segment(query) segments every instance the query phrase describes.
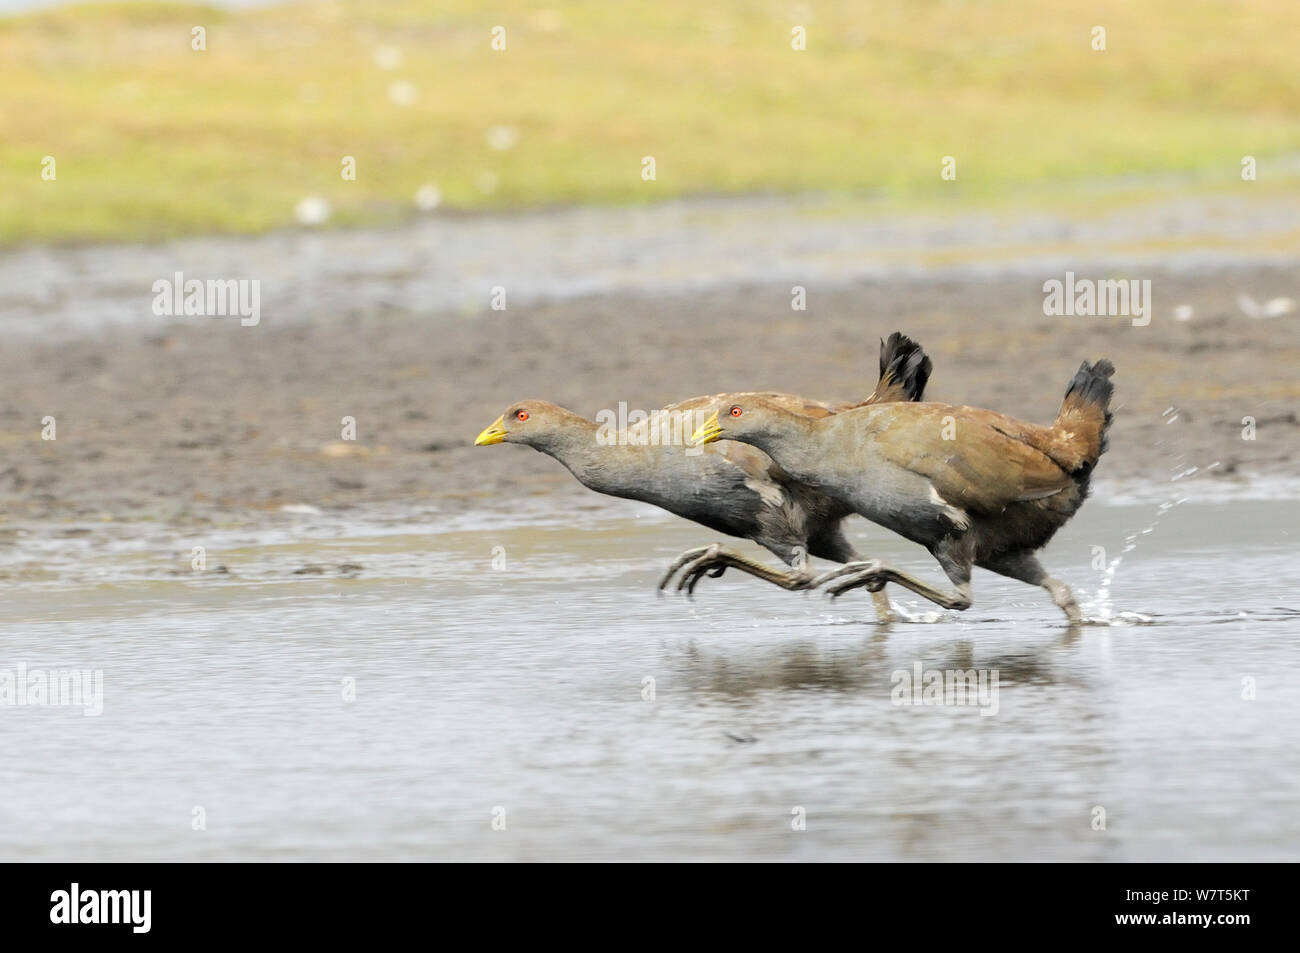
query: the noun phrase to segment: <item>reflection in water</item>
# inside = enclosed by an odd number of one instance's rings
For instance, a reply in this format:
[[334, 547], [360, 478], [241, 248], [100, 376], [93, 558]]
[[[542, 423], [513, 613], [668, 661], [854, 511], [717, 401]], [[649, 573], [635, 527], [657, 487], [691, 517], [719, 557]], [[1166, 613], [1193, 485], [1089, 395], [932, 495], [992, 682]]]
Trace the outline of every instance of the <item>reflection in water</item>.
[[889, 673], [880, 668], [885, 658], [884, 647], [889, 635], [883, 631], [869, 634], [869, 629], [859, 643], [841, 648], [828, 648], [811, 641], [801, 641], [746, 655], [691, 645], [680, 655], [678, 671], [683, 681], [692, 691], [726, 697], [741, 697], [770, 691], [815, 691], [848, 692], [877, 690], [884, 684], [887, 693]]
[[1053, 669], [1052, 652], [1077, 645], [1082, 627], [1064, 626], [1055, 646], [1046, 645], [1027, 653], [977, 654], [975, 642], [968, 639], [957, 641], [933, 658], [918, 659], [904, 649], [894, 653], [887, 651], [896, 625], [862, 626], [862, 637], [846, 645], [828, 646], [818, 641], [804, 638], [764, 650], [739, 655], [731, 651], [711, 649], [694, 642], [685, 648], [677, 660], [679, 676], [691, 690], [702, 694], [738, 698], [763, 692], [796, 691], [859, 692], [889, 695], [899, 664], [910, 668], [915, 661], [923, 661], [927, 670], [997, 670], [1001, 687], [1019, 684], [1054, 685], [1059, 674]]

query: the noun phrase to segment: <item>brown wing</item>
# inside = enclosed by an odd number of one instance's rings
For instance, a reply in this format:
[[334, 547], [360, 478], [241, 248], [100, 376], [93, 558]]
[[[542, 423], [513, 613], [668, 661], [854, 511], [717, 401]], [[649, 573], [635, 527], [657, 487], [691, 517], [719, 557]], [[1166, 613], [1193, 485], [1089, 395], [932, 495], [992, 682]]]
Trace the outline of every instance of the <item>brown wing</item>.
[[929, 478], [939, 496], [947, 503], [976, 512], [998, 513], [1011, 503], [1048, 497], [1070, 486], [1072, 478], [1050, 458], [1024, 440], [1032, 426], [990, 411], [940, 404], [899, 403], [880, 406], [872, 417], [877, 449], [894, 464]]

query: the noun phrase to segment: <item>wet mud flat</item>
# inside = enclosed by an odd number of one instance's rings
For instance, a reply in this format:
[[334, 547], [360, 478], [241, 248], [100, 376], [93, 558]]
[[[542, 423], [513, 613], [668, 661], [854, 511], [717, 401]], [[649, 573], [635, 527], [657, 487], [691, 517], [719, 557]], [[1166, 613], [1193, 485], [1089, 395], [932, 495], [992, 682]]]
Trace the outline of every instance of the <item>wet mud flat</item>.
[[[1118, 365], [1111, 446], [1097, 477], [1162, 483], [1194, 467], [1229, 485], [1295, 473], [1300, 452], [1297, 316], [1250, 317], [1237, 299], [1300, 298], [1293, 268], [1259, 267], [1153, 274], [1154, 317], [1144, 328], [1123, 317], [1044, 316], [1041, 281], [1019, 276], [901, 279], [808, 290], [806, 312], [791, 312], [789, 286], [762, 285], [698, 293], [577, 298], [479, 313], [380, 313], [342, 318], [309, 301], [311, 320], [240, 327], [237, 319], [188, 319], [149, 331], [103, 330], [71, 338], [8, 336], [0, 353], [0, 512], [5, 520], [126, 520], [255, 525], [283, 507], [343, 508], [380, 502], [437, 502], [444, 508], [510, 507], [523, 497], [552, 496], [560, 507], [582, 506], [587, 495], [556, 462], [517, 447], [474, 448], [473, 436], [517, 398], [542, 397], [588, 415], [620, 407], [652, 409], [686, 396], [730, 390], [777, 389], [827, 399], [863, 397], [874, 387], [878, 338], [900, 328], [922, 342], [934, 359], [930, 398], [987, 407], [1037, 421], [1052, 420], [1069, 377], [1082, 359], [1108, 355]], [[56, 440], [42, 440], [47, 416], [56, 421]], [[1172, 316], [1178, 306], [1192, 310], [1187, 321]]]
[[[1107, 355], [1118, 365], [1112, 446], [1097, 474], [1158, 485], [1195, 467], [1230, 486], [1295, 473], [1300, 452], [1297, 217], [1300, 205], [1290, 196], [1180, 198], [1128, 203], [1099, 191], [1106, 210], [1077, 220], [1030, 212], [890, 215], [868, 204], [817, 196], [695, 200], [629, 209], [576, 208], [503, 215], [436, 215], [405, 228], [281, 232], [252, 238], [206, 237], [154, 245], [37, 246], [0, 251], [0, 518], [104, 522], [139, 519], [184, 525], [258, 525], [283, 508], [433, 503], [467, 512], [540, 496], [562, 507], [585, 506], [586, 495], [556, 463], [518, 448], [473, 448], [472, 437], [517, 398], [543, 397], [590, 416], [621, 408], [650, 410], [686, 397], [729, 390], [776, 389], [823, 399], [859, 399], [875, 385], [877, 339], [898, 328], [918, 339], [935, 359], [929, 397], [1049, 421], [1078, 362]], [[260, 318], [155, 314], [155, 282], [173, 286], [178, 272], [187, 279], [259, 281]], [[1044, 314], [1046, 282], [1149, 281], [1142, 317]], [[504, 310], [491, 310], [499, 287]]]

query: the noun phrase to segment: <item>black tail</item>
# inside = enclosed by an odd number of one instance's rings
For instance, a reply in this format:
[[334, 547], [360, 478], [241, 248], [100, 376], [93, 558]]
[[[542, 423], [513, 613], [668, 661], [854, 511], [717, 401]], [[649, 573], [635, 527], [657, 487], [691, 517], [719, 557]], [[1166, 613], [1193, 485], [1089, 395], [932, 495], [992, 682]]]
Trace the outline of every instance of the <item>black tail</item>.
[[1108, 447], [1107, 431], [1113, 418], [1109, 405], [1115, 387], [1110, 379], [1115, 371], [1114, 365], [1108, 359], [1101, 359], [1091, 365], [1084, 361], [1067, 388], [1058, 420], [1064, 421], [1068, 418], [1078, 437], [1083, 437], [1091, 431], [1095, 433], [1096, 447], [1085, 454], [1089, 471], [1096, 460]]
[[879, 394], [891, 389], [900, 389], [908, 401], [921, 401], [932, 370], [932, 361], [918, 343], [900, 332], [895, 331], [885, 340], [881, 340]]

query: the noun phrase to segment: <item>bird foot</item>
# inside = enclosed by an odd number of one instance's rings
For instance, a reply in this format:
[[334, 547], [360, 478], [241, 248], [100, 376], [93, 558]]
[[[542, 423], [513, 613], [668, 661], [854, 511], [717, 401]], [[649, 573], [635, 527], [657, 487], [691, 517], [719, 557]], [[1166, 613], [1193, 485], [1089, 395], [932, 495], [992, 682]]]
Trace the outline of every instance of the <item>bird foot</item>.
[[664, 590], [669, 584], [676, 573], [684, 566], [697, 560], [710, 552], [720, 550], [718, 543], [689, 549], [680, 554], [668, 568], [658, 585], [660, 591]]
[[717, 543], [687, 550], [680, 554], [669, 567], [659, 584], [660, 591], [667, 587], [677, 573], [682, 573], [675, 588], [679, 591], [685, 590], [688, 595], [692, 594], [700, 579], [707, 575], [713, 578], [721, 576], [729, 566], [736, 564], [724, 547]]
[[848, 574], [841, 580], [829, 586], [825, 590], [832, 599], [837, 598], [844, 593], [856, 588], [866, 588], [869, 592], [876, 593], [883, 590], [888, 581], [879, 567]]
[[679, 592], [684, 589], [688, 596], [692, 595], [697, 584], [706, 575], [712, 578], [720, 578], [731, 563], [722, 554], [722, 548], [716, 544], [707, 548], [706, 552], [684, 566], [681, 571], [681, 577], [676, 588]]
[[763, 565], [719, 544], [712, 545], [687, 551], [679, 556], [670, 567], [660, 585], [661, 589], [667, 586], [674, 574], [681, 572], [676, 589], [691, 595], [699, 581], [706, 576], [713, 578], [721, 577], [728, 568], [733, 568], [769, 582], [787, 590], [802, 590], [810, 587], [812, 577], [804, 570], [787, 572]]
[[[850, 562], [815, 577], [808, 583], [808, 588], [818, 588], [831, 580], [847, 576], [856, 577], [860, 575], [879, 572], [884, 569], [884, 565], [880, 560], [859, 560]], [[869, 586], [870, 591], [877, 591], [885, 584], [883, 583], [872, 590]]]

